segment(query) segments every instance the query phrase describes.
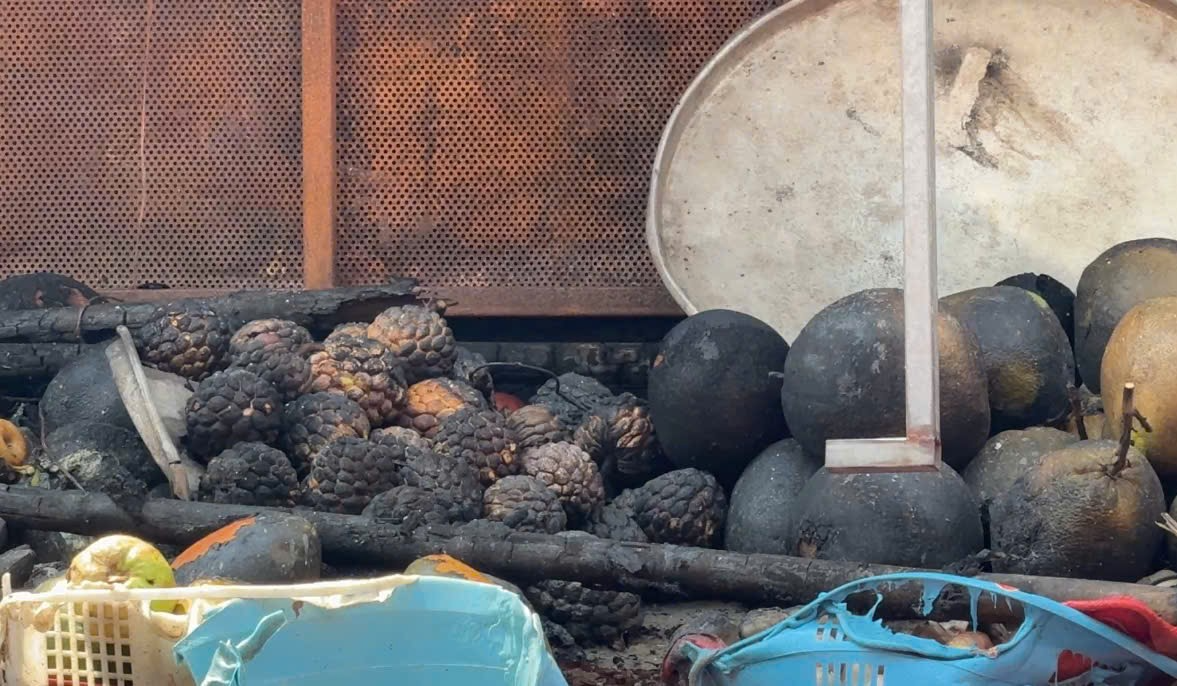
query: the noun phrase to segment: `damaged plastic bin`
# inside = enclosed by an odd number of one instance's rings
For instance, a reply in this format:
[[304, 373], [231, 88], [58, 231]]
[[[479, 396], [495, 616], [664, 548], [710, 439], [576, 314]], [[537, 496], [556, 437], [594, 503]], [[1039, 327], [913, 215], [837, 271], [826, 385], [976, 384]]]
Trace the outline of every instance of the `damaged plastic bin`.
[[[878, 686], [919, 684], [1006, 685], [1013, 686], [1079, 684], [1118, 686], [1145, 684], [1162, 675], [1177, 677], [1177, 663], [1074, 609], [1042, 597], [976, 579], [929, 573], [913, 573], [873, 577], [848, 584], [821, 596], [777, 626], [725, 648], [710, 651], [686, 640], [673, 648], [690, 662], [689, 679], [690, 686], [753, 686], [786, 684], [828, 686]], [[892, 632], [873, 616], [886, 589], [914, 582], [924, 584], [924, 611], [930, 611], [933, 603], [947, 585], [962, 588], [971, 595], [974, 610], [983, 595], [1024, 607], [1025, 619], [1013, 637], [989, 651], [951, 647], [932, 640]], [[878, 600], [866, 615], [856, 615], [847, 608], [847, 597], [873, 591]], [[1081, 674], [1058, 674], [1062, 665], [1082, 664]]]
[[[32, 593], [7, 593], [0, 605], [0, 684], [6, 686], [139, 686], [230, 685], [239, 686], [385, 683], [446, 685], [567, 686], [546, 645], [538, 617], [515, 594], [493, 585], [450, 578], [396, 575], [381, 578], [280, 586], [203, 586], [169, 589], [130, 589], [114, 586]], [[187, 600], [186, 615], [150, 611], [151, 600]]]
[[436, 686], [567, 686], [547, 647], [538, 617], [513, 593], [493, 585], [451, 578], [402, 576], [389, 578], [383, 588], [351, 589], [338, 583], [288, 587], [289, 598], [239, 599], [209, 611], [203, 622], [175, 646], [176, 659], [189, 668], [197, 684], [204, 686], [264, 686], [296, 683], [302, 686], [391, 683]]

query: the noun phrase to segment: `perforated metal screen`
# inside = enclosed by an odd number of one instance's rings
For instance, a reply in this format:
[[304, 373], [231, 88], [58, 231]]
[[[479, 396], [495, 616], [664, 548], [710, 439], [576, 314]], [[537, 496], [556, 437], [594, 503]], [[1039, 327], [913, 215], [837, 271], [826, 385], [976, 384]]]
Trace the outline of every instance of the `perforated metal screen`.
[[131, 288], [150, 280], [178, 288], [283, 287], [301, 285], [300, 6], [295, 2], [86, 0], [0, 0], [0, 275], [44, 269], [66, 272], [99, 288]]
[[500, 288], [542, 289], [573, 298], [578, 289], [633, 288], [660, 293], [662, 288], [644, 241], [644, 217], [651, 163], [664, 125], [679, 95], [709, 57], [743, 25], [780, 3], [763, 0], [553, 0], [510, 3], [443, 0], [394, 3], [342, 0], [338, 4], [339, 220], [343, 227], [338, 261], [345, 280], [356, 283], [401, 273], [441, 287]]
[[[650, 167], [661, 131], [677, 98], [707, 59], [739, 28], [779, 3], [771, 0], [408, 0], [397, 2], [337, 1], [337, 280], [343, 285], [378, 282], [392, 275], [413, 276], [437, 290], [490, 291], [469, 312], [496, 311], [496, 300], [515, 301], [515, 312], [610, 311], [599, 299], [615, 288], [628, 311], [666, 310], [669, 302], [647, 253], [643, 221]], [[301, 284], [300, 11], [299, 2], [237, 2], [0, 0], [0, 275], [42, 269], [63, 271], [101, 288], [128, 288], [153, 280], [178, 288], [291, 287]]]

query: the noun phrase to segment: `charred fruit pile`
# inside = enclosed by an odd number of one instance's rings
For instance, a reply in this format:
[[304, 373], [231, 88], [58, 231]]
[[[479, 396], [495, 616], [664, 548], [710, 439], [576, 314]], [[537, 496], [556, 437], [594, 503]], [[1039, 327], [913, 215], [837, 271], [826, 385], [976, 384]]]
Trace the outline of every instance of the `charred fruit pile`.
[[[780, 552], [824, 559], [1134, 582], [1177, 560], [1173, 536], [1166, 536], [1166, 495], [1175, 483], [1173, 399], [1177, 389], [1177, 241], [1147, 238], [1117, 245], [1097, 257], [1083, 273], [1075, 294], [1047, 275], [1019, 275], [997, 285], [949, 295], [941, 300], [938, 322], [944, 466], [937, 473], [837, 474], [821, 469], [793, 496], [774, 489], [783, 521], [780, 535], [739, 544], [742, 549]], [[798, 443], [788, 469], [796, 469], [807, 454], [819, 459], [827, 439], [901, 435], [904, 428], [903, 379], [903, 312], [901, 291], [880, 289], [856, 293], [823, 309], [802, 330], [786, 361], [782, 390], [784, 415]], [[737, 485], [733, 501], [754, 482]]]
[[[723, 544], [729, 490], [755, 453], [785, 436], [778, 377], [788, 348], [784, 340], [764, 324], [738, 313], [720, 312], [689, 319], [670, 333], [652, 375], [651, 402], [629, 393], [616, 394], [595, 379], [568, 373], [539, 384], [528, 401], [496, 391], [484, 360], [457, 344], [440, 305], [407, 305], [388, 308], [370, 322], [343, 323], [317, 340], [307, 328], [283, 319], [254, 320], [236, 328], [212, 306], [193, 304], [168, 311], [134, 331], [138, 354], [155, 379], [185, 387], [191, 393], [183, 413], [180, 448], [202, 468], [196, 498], [211, 503], [303, 509], [363, 516], [411, 534], [441, 525], [473, 537], [513, 531], [716, 548]], [[47, 436], [29, 475], [13, 474], [13, 482], [104, 493], [121, 502], [171, 495], [169, 484], [128, 421], [101, 350], [70, 363], [52, 382], [39, 405], [40, 432]], [[542, 579], [519, 589], [564, 645], [616, 644], [642, 623], [642, 601], [636, 594], [568, 579]], [[229, 579], [278, 582], [318, 578], [304, 569], [294, 576], [237, 569], [250, 554], [233, 553]], [[73, 553], [90, 539], [55, 533]], [[271, 523], [251, 530], [285, 536], [290, 525]], [[15, 433], [39, 445], [34, 433]], [[657, 412], [667, 430], [655, 430]], [[189, 565], [191, 554], [175, 558]]]
[[[416, 537], [441, 526], [473, 539], [518, 532], [709, 548], [976, 573], [980, 571], [1166, 583], [1177, 557], [1177, 521], [1165, 519], [1177, 461], [1177, 241], [1150, 239], [1116, 245], [1090, 263], [1075, 292], [1047, 276], [1029, 274], [942, 298], [938, 319], [944, 465], [936, 472], [836, 474], [821, 467], [826, 440], [902, 435], [904, 428], [903, 299], [899, 289], [875, 289], [852, 294], [816, 313], [791, 346], [767, 324], [742, 313], [714, 309], [684, 319], [666, 335], [649, 370], [646, 396], [615, 392], [591, 378], [566, 373], [536, 386], [527, 401], [496, 391], [486, 361], [457, 343], [441, 306], [416, 303], [391, 307], [370, 321], [343, 324], [315, 334], [291, 320], [261, 319], [234, 326], [213, 307], [194, 305], [166, 312], [136, 330], [137, 353], [157, 378], [187, 385], [191, 394], [181, 418], [182, 449], [203, 468], [197, 498], [212, 503], [290, 508], [361, 516]], [[126, 417], [102, 355], [89, 355], [64, 368], [39, 402], [40, 435], [0, 422], [0, 444], [8, 482], [100, 492], [121, 499], [171, 496], [168, 484]], [[517, 589], [546, 620], [552, 645], [572, 650], [639, 637], [650, 608], [630, 589], [559, 578], [528, 579]], [[297, 578], [318, 578], [317, 546], [302, 565]], [[295, 523], [272, 522], [250, 535], [286, 535]], [[34, 550], [84, 544], [59, 534]]]

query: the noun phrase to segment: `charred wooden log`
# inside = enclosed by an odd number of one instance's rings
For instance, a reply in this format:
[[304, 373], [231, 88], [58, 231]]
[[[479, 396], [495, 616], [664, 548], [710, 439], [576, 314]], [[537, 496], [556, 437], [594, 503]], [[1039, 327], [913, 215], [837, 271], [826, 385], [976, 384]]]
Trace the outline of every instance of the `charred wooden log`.
[[[819, 594], [856, 579], [911, 570], [888, 566], [739, 553], [677, 546], [617, 542], [586, 536], [555, 536], [513, 533], [481, 537], [463, 536], [459, 530], [436, 529], [423, 536], [406, 534], [400, 528], [361, 517], [300, 510], [296, 513], [314, 522], [320, 535], [325, 559], [335, 564], [358, 564], [400, 569], [421, 556], [444, 552], [484, 571], [521, 584], [542, 579], [567, 579], [638, 591], [671, 583], [688, 596], [766, 604], [794, 604], [809, 601]], [[96, 535], [118, 532], [131, 533], [156, 542], [185, 545], [229, 523], [267, 510], [262, 508], [167, 500], [148, 500], [138, 512], [127, 512], [106, 495], [0, 486], [0, 517], [14, 526]], [[1177, 621], [1177, 590], [1144, 585], [1061, 578], [982, 574], [982, 578], [1057, 600], [1095, 599], [1113, 595], [1129, 595], [1144, 602], [1168, 622]], [[889, 594], [881, 610], [885, 617], [918, 616], [922, 600], [922, 589], [904, 586]], [[984, 622], [1017, 621], [1018, 609], [982, 597], [978, 610]], [[941, 595], [933, 616], [969, 616], [968, 595], [948, 593]]]
[[[82, 343], [0, 343], [0, 379], [46, 379], [56, 374], [64, 366], [88, 350], [90, 345]], [[5, 313], [0, 312], [0, 320]]]
[[[348, 321], [370, 320], [381, 311], [391, 306], [415, 302], [417, 298], [416, 281], [411, 279], [396, 279], [384, 285], [305, 291], [279, 291], [265, 290], [243, 291], [219, 297], [198, 300], [238, 325], [256, 319], [275, 317], [292, 320], [312, 330], [328, 331], [337, 324]], [[122, 325], [134, 330], [185, 300], [156, 303], [103, 303], [74, 308], [15, 310], [0, 312], [0, 341], [9, 343], [98, 341], [113, 336], [115, 327]]]

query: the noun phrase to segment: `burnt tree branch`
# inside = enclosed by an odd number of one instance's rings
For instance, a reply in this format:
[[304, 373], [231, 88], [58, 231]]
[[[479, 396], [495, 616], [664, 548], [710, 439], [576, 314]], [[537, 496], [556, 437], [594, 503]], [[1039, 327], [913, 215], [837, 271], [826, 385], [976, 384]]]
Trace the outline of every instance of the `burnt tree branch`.
[[[48, 342], [46, 343], [0, 343], [0, 379], [13, 378], [39, 379], [53, 376], [69, 362], [85, 353], [92, 346], [84, 343], [68, 343]], [[0, 312], [1, 319], [4, 312]]]
[[[359, 564], [399, 569], [426, 554], [447, 553], [479, 569], [521, 584], [540, 579], [566, 579], [642, 592], [654, 585], [672, 584], [693, 597], [734, 600], [762, 604], [789, 604], [807, 602], [823, 592], [859, 578], [911, 570], [891, 566], [762, 555], [666, 545], [627, 543], [588, 537], [568, 537], [515, 533], [500, 537], [468, 537], [447, 528], [422, 536], [405, 536], [400, 528], [361, 517], [299, 510], [294, 512], [316, 524], [326, 559], [337, 564]], [[186, 545], [231, 522], [268, 510], [261, 508], [166, 500], [148, 500], [138, 512], [126, 512], [106, 495], [0, 486], [0, 518], [15, 526], [92, 535], [130, 533], [158, 543]], [[1009, 575], [979, 575], [983, 578], [1059, 600], [1100, 598], [1118, 593], [1138, 598], [1168, 621], [1177, 621], [1177, 590], [1142, 585], [1071, 579]], [[920, 589], [909, 588], [890, 593], [883, 612], [891, 616], [910, 616], [921, 601]], [[982, 600], [980, 611], [985, 621], [1007, 621], [1017, 615], [1008, 605]], [[968, 614], [968, 596], [942, 596], [937, 609], [942, 616]]]
[[384, 285], [305, 291], [250, 290], [207, 299], [183, 299], [165, 303], [103, 303], [80, 308], [63, 308], [7, 311], [0, 313], [0, 341], [11, 343], [96, 341], [113, 336], [115, 328], [120, 325], [136, 329], [167, 311], [171, 307], [197, 301], [214, 309], [236, 326], [255, 319], [275, 317], [292, 320], [313, 330], [326, 330], [340, 323], [359, 320], [369, 321], [386, 307], [416, 302], [418, 298], [417, 283], [411, 279], [395, 279]]
[[1142, 428], [1147, 432], [1151, 432], [1151, 426], [1145, 418], [1136, 408], [1134, 402], [1134, 395], [1135, 387], [1134, 383], [1128, 382], [1123, 385], [1121, 408], [1121, 429], [1115, 461], [1105, 469], [1112, 478], [1118, 475], [1128, 466], [1128, 452], [1133, 443], [1132, 436], [1134, 428], [1134, 422], [1139, 422]]

